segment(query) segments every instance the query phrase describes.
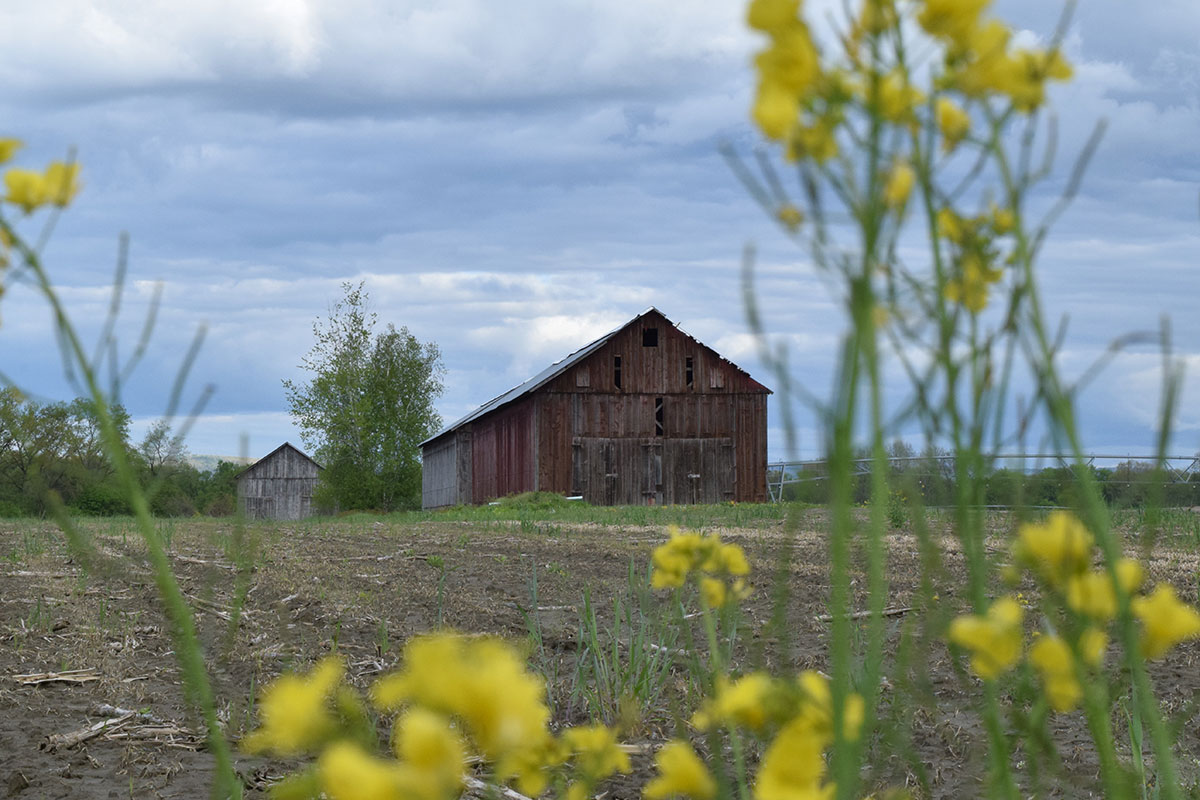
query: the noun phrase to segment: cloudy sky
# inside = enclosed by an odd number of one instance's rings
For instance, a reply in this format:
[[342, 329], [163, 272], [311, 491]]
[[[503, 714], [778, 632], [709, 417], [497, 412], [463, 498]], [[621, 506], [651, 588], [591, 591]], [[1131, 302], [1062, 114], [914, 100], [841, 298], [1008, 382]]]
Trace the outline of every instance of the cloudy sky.
[[[123, 393], [139, 436], [166, 406], [176, 368], [199, 326], [208, 333], [184, 395], [186, 406], [210, 383], [216, 389], [188, 439], [192, 453], [237, 454], [244, 433], [252, 456], [299, 437], [287, 413], [281, 380], [304, 378], [297, 365], [312, 343], [311, 323], [339, 296], [341, 282], [364, 280], [380, 318], [440, 344], [448, 374], [440, 412], [451, 421], [651, 305], [770, 385], [778, 382], [758, 360], [736, 289], [741, 250], [748, 241], [758, 246], [767, 328], [789, 346], [792, 373], [817, 395], [828, 394], [834, 346], [844, 328], [834, 300], [801, 251], [765, 219], [716, 152], [723, 141], [748, 154], [758, 141], [746, 120], [753, 79], [748, 64], [757, 40], [743, 28], [738, 0], [197, 0], [187, 3], [135, 0], [46, 0], [6, 9], [0, 33], [0, 133], [28, 141], [20, 162], [38, 165], [76, 148], [86, 186], [45, 249], [54, 277], [85, 335], [96, 334], [122, 230], [131, 235], [130, 289], [119, 329], [125, 350], [132, 350], [156, 282], [164, 286], [159, 325], [145, 359]], [[1063, 156], [1046, 192], [1061, 190], [1069, 161], [1100, 117], [1110, 126], [1078, 200], [1060, 222], [1041, 265], [1051, 314], [1070, 316], [1063, 368], [1076, 376], [1122, 332], [1156, 328], [1164, 314], [1172, 320], [1174, 347], [1192, 366], [1171, 450], [1200, 451], [1200, 273], [1200, 6], [1192, 0], [1158, 0], [1131, 11], [1124, 0], [1086, 0], [1077, 11], [1066, 45], [1077, 79], [1055, 94]], [[1082, 420], [1094, 452], [1144, 454], [1152, 446], [1162, 359], [1151, 347], [1134, 347], [1116, 360], [1083, 397]], [[0, 370], [42, 399], [69, 399], [46, 308], [29, 290], [14, 286], [0, 305]], [[1047, 34], [1058, 16], [1053, 2], [997, 2], [996, 13], [1018, 27]], [[800, 456], [815, 456], [821, 444], [810, 415], [800, 412]], [[786, 457], [777, 397], [771, 408], [770, 455]]]

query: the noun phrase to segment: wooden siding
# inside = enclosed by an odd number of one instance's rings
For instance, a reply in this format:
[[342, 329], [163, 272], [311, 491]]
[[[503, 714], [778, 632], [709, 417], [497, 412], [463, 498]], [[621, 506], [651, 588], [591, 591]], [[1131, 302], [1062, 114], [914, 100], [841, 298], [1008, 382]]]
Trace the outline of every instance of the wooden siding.
[[[651, 312], [616, 334], [594, 353], [547, 384], [545, 391], [558, 392], [611, 394], [716, 393], [727, 394], [750, 393], [769, 393], [766, 388], [711, 349], [681, 331], [659, 314]], [[643, 332], [650, 328], [657, 329], [657, 346], [643, 346]], [[614, 385], [614, 359], [621, 356], [621, 387]], [[687, 358], [692, 358], [693, 374], [691, 387], [687, 382]], [[583, 379], [577, 375], [580, 371], [588, 373]]]
[[[769, 390], [714, 351], [681, 331], [654, 309], [631, 322], [589, 353], [516, 401], [475, 418], [461, 428], [426, 445], [426, 464], [439, 473], [429, 479], [450, 486], [443, 472], [451, 461], [439, 459], [457, 436], [458, 492], [464, 500], [478, 503], [509, 494], [532, 490], [578, 494], [595, 504], [705, 503], [727, 501], [766, 502], [766, 401]], [[615, 363], [620, 357], [620, 379], [617, 385]]]
[[472, 441], [470, 425], [425, 446], [422, 453], [422, 509], [433, 509], [473, 502], [472, 487]]
[[298, 520], [313, 515], [311, 500], [321, 468], [307, 456], [289, 444], [285, 444], [244, 471], [237, 479], [238, 500], [246, 519]]
[[474, 421], [471, 425], [471, 494], [473, 503], [482, 503], [500, 497], [536, 489], [534, 422], [536, 405], [532, 396]]
[[[642, 318], [537, 393], [537, 486], [542, 490], [583, 495], [586, 501], [603, 504], [655, 503], [766, 502], [766, 388], [708, 348], [680, 331], [663, 318], [652, 314]], [[657, 328], [657, 346], [643, 346], [645, 328]], [[621, 355], [621, 387], [613, 385], [614, 355]], [[661, 400], [661, 432], [656, 409]], [[688, 358], [691, 362], [691, 385], [688, 381]]]
[[457, 449], [458, 437], [452, 435], [446, 437], [424, 448], [422, 455], [422, 509], [429, 509], [455, 505], [458, 499], [458, 468]]
[[577, 437], [572, 444], [571, 493], [581, 495], [589, 503], [601, 505], [650, 505], [712, 503], [735, 499], [734, 441], [729, 438], [689, 439]]

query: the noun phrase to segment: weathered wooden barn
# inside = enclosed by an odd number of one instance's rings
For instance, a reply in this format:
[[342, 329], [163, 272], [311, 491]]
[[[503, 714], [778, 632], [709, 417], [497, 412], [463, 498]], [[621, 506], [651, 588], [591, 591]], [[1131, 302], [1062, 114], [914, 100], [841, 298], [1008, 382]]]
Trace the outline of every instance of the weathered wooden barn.
[[489, 402], [422, 443], [424, 509], [483, 502], [509, 494], [537, 490], [580, 496], [592, 504], [677, 504], [727, 501], [758, 502], [766, 501], [766, 398], [771, 391], [738, 367], [681, 330], [652, 307], [624, 325], [579, 350], [524, 383]]
[[279, 447], [237, 475], [237, 492], [239, 507], [247, 519], [297, 520], [313, 515], [312, 498], [322, 467], [310, 457], [286, 441]]

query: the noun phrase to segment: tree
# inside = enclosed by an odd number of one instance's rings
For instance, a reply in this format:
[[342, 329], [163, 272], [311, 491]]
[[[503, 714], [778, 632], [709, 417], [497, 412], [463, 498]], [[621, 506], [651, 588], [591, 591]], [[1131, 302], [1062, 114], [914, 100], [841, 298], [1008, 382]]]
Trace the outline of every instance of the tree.
[[324, 508], [392, 510], [419, 506], [421, 478], [419, 443], [442, 427], [433, 403], [442, 394], [444, 369], [438, 347], [432, 342], [421, 343], [404, 327], [388, 326], [376, 334], [377, 315], [369, 310], [369, 296], [361, 284], [343, 283], [344, 298], [332, 306], [327, 320], [318, 318], [313, 327], [316, 342], [300, 364], [313, 375], [306, 382], [283, 381], [292, 415], [300, 428], [303, 442], [325, 467], [314, 501]]
[[151, 476], [157, 477], [160, 473], [185, 464], [188, 457], [186, 445], [181, 438], [172, 434], [170, 422], [158, 419], [151, 427], [138, 447], [138, 452], [141, 456]]

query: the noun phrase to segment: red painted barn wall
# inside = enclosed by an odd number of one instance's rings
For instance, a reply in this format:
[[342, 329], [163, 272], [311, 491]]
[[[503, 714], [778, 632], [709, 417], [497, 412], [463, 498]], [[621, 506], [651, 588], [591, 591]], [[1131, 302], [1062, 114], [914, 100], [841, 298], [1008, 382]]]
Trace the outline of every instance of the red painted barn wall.
[[536, 453], [534, 435], [536, 406], [534, 395], [472, 422], [472, 441], [471, 448], [472, 480], [471, 491], [473, 502], [482, 503], [506, 495], [534, 490]]

